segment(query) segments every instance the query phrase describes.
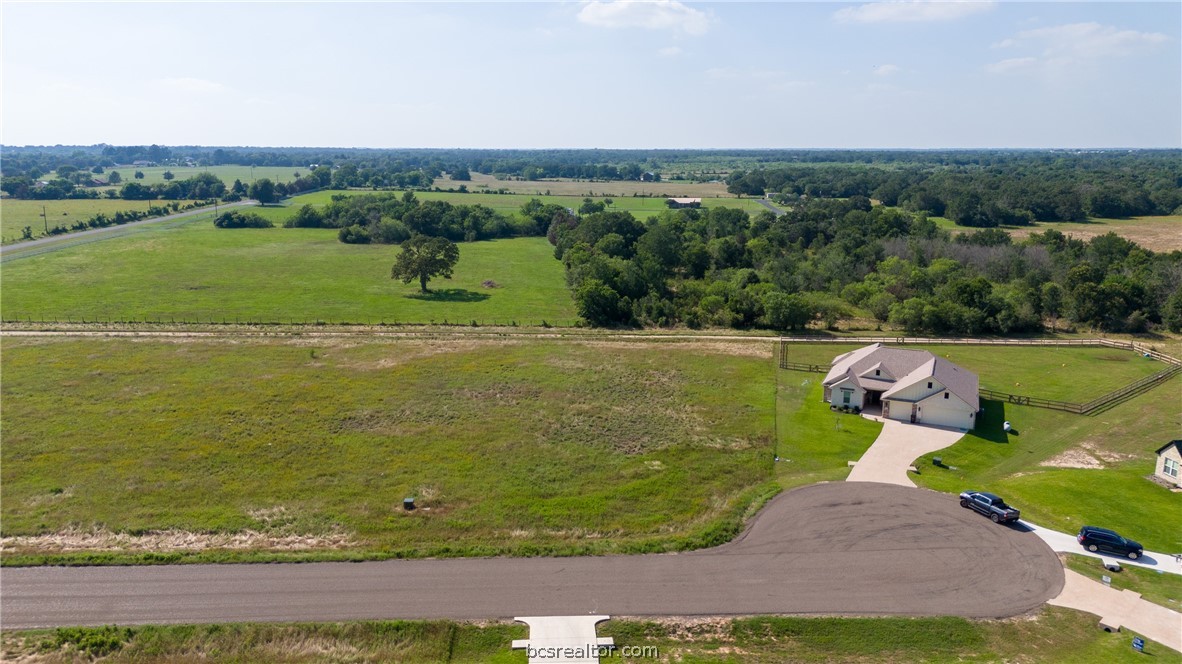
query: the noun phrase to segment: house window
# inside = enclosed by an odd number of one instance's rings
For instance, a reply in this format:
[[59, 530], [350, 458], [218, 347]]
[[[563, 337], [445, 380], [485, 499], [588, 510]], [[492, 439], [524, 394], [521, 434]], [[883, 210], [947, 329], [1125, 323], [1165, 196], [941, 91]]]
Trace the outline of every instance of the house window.
[[950, 393], [946, 392], [944, 394], [944, 399], [949, 399], [949, 394]]
[[875, 370], [875, 376], [880, 376], [880, 370]]
[[1179, 477], [1179, 461], [1165, 457], [1163, 467], [1164, 473], [1176, 479]]
[[847, 391], [843, 391], [843, 404], [849, 404], [851, 400], [851, 392]]
[[928, 382], [927, 385], [927, 389], [931, 389], [933, 387], [933, 383], [932, 382]]

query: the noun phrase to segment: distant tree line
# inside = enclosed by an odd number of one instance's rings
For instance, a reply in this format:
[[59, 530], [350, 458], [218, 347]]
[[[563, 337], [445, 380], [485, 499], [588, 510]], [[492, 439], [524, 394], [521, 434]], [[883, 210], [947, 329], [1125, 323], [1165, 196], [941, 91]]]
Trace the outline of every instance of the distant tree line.
[[896, 326], [912, 333], [977, 335], [1033, 332], [1063, 323], [1114, 331], [1143, 331], [1157, 324], [1182, 330], [1182, 252], [1154, 253], [1110, 233], [1084, 242], [1051, 230], [1016, 244], [1002, 230], [986, 229], [952, 238], [924, 215], [870, 205], [865, 197], [844, 200], [807, 199], [779, 218], [763, 211], [754, 217], [739, 209], [669, 210], [642, 223], [626, 212], [604, 211], [573, 219], [555, 219], [547, 233], [566, 269], [567, 280], [581, 316], [594, 325], [765, 327], [778, 330], [800, 329], [812, 323], [832, 327], [840, 320], [858, 318]]
[[729, 193], [757, 196], [774, 193], [789, 204], [803, 197], [824, 198], [866, 197], [911, 211], [950, 218], [959, 225], [982, 227], [1006, 225], [1027, 225], [1034, 221], [1082, 221], [1089, 217], [1124, 217], [1144, 215], [1163, 215], [1182, 212], [1182, 158], [1175, 152], [1141, 154], [1099, 154], [1065, 155], [1052, 159], [1040, 154], [987, 166], [959, 166], [936, 169], [918, 165], [898, 167], [792, 166], [732, 172], [726, 179]]

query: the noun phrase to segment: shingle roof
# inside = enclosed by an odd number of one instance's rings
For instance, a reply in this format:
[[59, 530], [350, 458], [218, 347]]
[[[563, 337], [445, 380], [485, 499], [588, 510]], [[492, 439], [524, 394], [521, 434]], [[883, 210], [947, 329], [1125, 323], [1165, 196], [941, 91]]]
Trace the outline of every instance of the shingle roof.
[[1182, 439], [1178, 440], [1173, 440], [1156, 450], [1155, 454], [1159, 454], [1159, 455], [1172, 446], [1177, 446], [1182, 453]]
[[[884, 390], [884, 398], [928, 377], [935, 378], [951, 392], [975, 410], [979, 409], [978, 379], [975, 374], [943, 358], [939, 358], [927, 351], [888, 347], [876, 343], [836, 357], [823, 382], [827, 386], [831, 386], [847, 378], [864, 389]], [[861, 375], [880, 365], [884, 373], [894, 376], [903, 376], [893, 382], [872, 375], [867, 377]]]

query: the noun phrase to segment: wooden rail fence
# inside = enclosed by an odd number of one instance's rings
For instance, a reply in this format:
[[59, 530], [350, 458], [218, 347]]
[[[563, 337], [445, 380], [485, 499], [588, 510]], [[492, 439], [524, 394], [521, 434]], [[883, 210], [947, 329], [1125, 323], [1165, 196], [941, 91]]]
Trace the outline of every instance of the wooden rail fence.
[[1117, 341], [1106, 339], [1040, 340], [1014, 339], [961, 339], [904, 337], [817, 338], [813, 337], [780, 337], [779, 368], [816, 373], [828, 373], [829, 366], [788, 361], [788, 349], [791, 344], [826, 344], [877, 343], [905, 345], [1056, 346], [1108, 347], [1131, 351], [1167, 364], [1164, 369], [1085, 403], [1077, 403], [1048, 399], [1032, 395], [1021, 395], [980, 388], [978, 393], [982, 398], [1014, 404], [1045, 408], [1086, 415], [1102, 411], [1165, 382], [1182, 371], [1182, 361], [1136, 342]]

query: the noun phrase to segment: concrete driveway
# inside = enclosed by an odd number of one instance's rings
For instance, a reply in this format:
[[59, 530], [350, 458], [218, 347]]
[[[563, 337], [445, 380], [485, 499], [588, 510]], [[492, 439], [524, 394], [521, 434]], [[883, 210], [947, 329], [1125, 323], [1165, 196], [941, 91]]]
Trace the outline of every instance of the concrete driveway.
[[887, 419], [873, 418], [883, 422], [883, 428], [877, 439], [858, 461], [846, 480], [852, 482], [878, 482], [910, 487], [916, 486], [907, 475], [908, 469], [916, 459], [924, 455], [950, 446], [966, 435], [964, 431], [911, 424]]

